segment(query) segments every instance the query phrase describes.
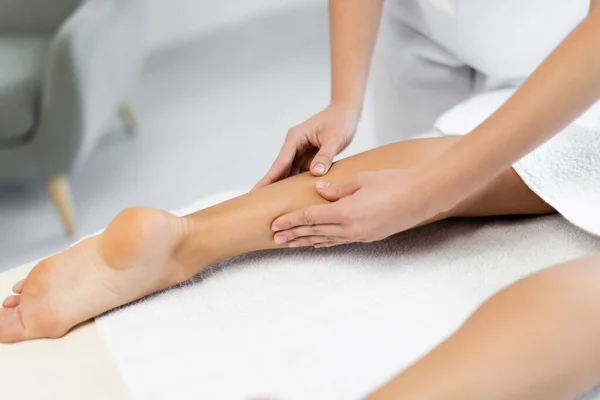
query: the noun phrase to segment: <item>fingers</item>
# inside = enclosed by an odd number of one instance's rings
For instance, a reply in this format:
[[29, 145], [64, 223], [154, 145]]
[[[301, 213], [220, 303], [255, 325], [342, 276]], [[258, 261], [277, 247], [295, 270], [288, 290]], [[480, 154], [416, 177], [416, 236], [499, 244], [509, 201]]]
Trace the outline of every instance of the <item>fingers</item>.
[[288, 134], [287, 138], [276, 159], [267, 173], [254, 187], [252, 190], [255, 190], [285, 178], [289, 173], [292, 167], [293, 162], [297, 154], [303, 152], [307, 146], [306, 138], [302, 136], [294, 134], [292, 130]]
[[324, 239], [320, 240], [321, 242], [328, 238], [332, 241], [334, 237], [343, 237], [344, 231], [341, 225], [331, 224], [323, 224], [321, 225], [308, 225], [295, 227], [285, 231], [279, 232], [274, 235], [274, 240], [276, 244], [284, 244], [301, 237], [320, 237]]
[[280, 152], [280, 154], [271, 167], [267, 173], [251, 190], [255, 190], [273, 183], [285, 178], [288, 174], [292, 165], [291, 160], [288, 164], [285, 160], [288, 158], [287, 152], [282, 156]]
[[308, 237], [304, 237], [298, 238], [293, 241], [289, 243], [287, 247], [293, 248], [304, 247], [313, 247], [317, 248], [326, 247], [332, 247], [332, 246], [350, 243], [347, 239], [341, 237], [337, 238], [336, 237], [316, 236], [310, 236]]
[[311, 170], [310, 169], [311, 164], [317, 152], [317, 149], [313, 148], [309, 148], [311, 149], [306, 150], [303, 155], [299, 158], [296, 164], [298, 167], [300, 172], [303, 172]]
[[360, 189], [361, 186], [357, 178], [353, 178], [347, 182], [342, 185], [338, 184], [321, 181], [316, 182], [315, 187], [317, 191], [321, 196], [327, 200], [332, 201], [336, 201], [353, 194]]
[[315, 176], [322, 176], [326, 174], [329, 170], [332, 164], [334, 159], [338, 152], [339, 144], [331, 140], [327, 141], [329, 142], [324, 143], [312, 161], [310, 169], [312, 174]]
[[289, 213], [278, 218], [272, 223], [271, 227], [274, 232], [284, 231], [294, 227], [306, 225], [308, 226], [326, 224], [339, 224], [341, 220], [340, 212], [337, 203], [332, 204], [318, 205], [309, 207]]
[[310, 148], [306, 150], [301, 155], [297, 154], [295, 159], [289, 172], [284, 178], [294, 176], [309, 170], [311, 162], [314, 157], [316, 153], [316, 149]]
[[335, 242], [332, 241], [328, 242], [324, 242], [314, 245], [314, 248], [318, 248], [316, 249], [323, 248], [327, 248], [350, 243], [350, 242], [345, 241]]

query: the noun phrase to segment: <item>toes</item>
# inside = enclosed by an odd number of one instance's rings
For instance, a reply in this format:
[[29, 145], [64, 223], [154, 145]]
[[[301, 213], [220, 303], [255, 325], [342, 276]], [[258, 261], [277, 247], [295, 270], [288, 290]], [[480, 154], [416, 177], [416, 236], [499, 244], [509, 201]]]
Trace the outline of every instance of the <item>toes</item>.
[[0, 343], [8, 343], [21, 341], [26, 339], [25, 331], [20, 318], [20, 311], [18, 307], [12, 308], [4, 308], [0, 309]]
[[22, 292], [25, 280], [22, 280], [18, 282], [13, 286], [12, 291], [17, 294], [21, 294], [21, 292]]
[[19, 295], [13, 295], [9, 296], [3, 301], [2, 306], [8, 308], [12, 308], [18, 306], [20, 303], [21, 296]]

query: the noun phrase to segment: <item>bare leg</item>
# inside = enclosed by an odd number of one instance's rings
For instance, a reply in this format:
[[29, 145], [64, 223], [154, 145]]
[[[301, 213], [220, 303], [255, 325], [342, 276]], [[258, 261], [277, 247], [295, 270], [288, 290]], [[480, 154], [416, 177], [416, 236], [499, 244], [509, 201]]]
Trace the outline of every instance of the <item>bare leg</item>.
[[[198, 233], [190, 236], [186, 254], [205, 256], [212, 253], [212, 262], [246, 252], [283, 246], [274, 246], [271, 224], [276, 217], [309, 205], [328, 202], [315, 193], [314, 184], [317, 179], [307, 174], [303, 174], [279, 182], [252, 193], [236, 198], [195, 214], [189, 215], [188, 219]], [[517, 174], [511, 169], [496, 179], [483, 191], [468, 199], [446, 214], [439, 215], [427, 223], [450, 217], [467, 217], [551, 213], [555, 211], [530, 191]], [[410, 168], [436, 156], [453, 144], [458, 138], [447, 137], [405, 141], [374, 149], [337, 162], [326, 176], [328, 182], [342, 183], [359, 172], [389, 169]], [[197, 267], [192, 267], [192, 274], [198, 271]], [[195, 265], [186, 260], [186, 265]]]
[[457, 332], [425, 357], [371, 396], [368, 400], [401, 399], [435, 399], [454, 400], [487, 399], [491, 400], [514, 399], [567, 400], [583, 393], [600, 383], [600, 255], [556, 266], [532, 275], [504, 289], [483, 304]]
[[[37, 265], [23, 283], [18, 283], [14, 289], [16, 295], [8, 297], [0, 310], [0, 342], [18, 341], [40, 337], [59, 337], [76, 325], [105, 311], [187, 279], [215, 262], [231, 256], [251, 251], [277, 247], [274, 243], [270, 225], [275, 218], [287, 212], [313, 204], [326, 202], [314, 190], [315, 178], [306, 174], [291, 178], [180, 219], [163, 211], [138, 207], [124, 210], [111, 222], [104, 233], [89, 239], [66, 251], [48, 258]], [[341, 182], [362, 171], [411, 167], [437, 155], [455, 142], [455, 137], [402, 142], [373, 150], [338, 162], [326, 176], [331, 182]], [[552, 212], [551, 208], [532, 193], [511, 169], [491, 184], [487, 189], [469, 199], [448, 214], [437, 217], [515, 214], [538, 214]]]

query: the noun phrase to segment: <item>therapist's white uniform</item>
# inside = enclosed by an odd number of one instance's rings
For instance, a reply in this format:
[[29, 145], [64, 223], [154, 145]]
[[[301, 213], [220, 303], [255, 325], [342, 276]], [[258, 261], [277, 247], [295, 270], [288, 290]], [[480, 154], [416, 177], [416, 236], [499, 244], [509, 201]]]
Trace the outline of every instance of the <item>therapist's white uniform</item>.
[[375, 109], [378, 144], [394, 142], [431, 129], [434, 121], [443, 112], [474, 94], [505, 87], [516, 86], [524, 80], [588, 13], [590, 0], [387, 0], [372, 70], [371, 93]]

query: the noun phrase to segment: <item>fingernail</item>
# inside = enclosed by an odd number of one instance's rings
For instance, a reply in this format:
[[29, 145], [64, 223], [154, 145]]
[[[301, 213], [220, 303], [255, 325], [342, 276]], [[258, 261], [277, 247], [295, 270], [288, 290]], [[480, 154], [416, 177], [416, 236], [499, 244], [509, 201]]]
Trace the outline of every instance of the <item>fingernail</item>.
[[295, 248], [300, 247], [300, 243], [296, 241], [291, 241], [293, 242], [290, 242], [288, 246], [291, 248]]
[[315, 185], [317, 189], [324, 190], [328, 189], [330, 185], [329, 183], [321, 181], [317, 181]]
[[287, 238], [285, 236], [281, 235], [282, 236], [276, 236], [275, 239], [275, 243], [278, 244], [282, 244], [287, 242]]
[[279, 226], [276, 225], [272, 226], [272, 231], [277, 232], [277, 231], [281, 231], [283, 229]]
[[325, 166], [324, 165], [319, 163], [320, 164], [316, 164], [314, 168], [314, 172], [318, 174], [325, 174], [326, 170]]

